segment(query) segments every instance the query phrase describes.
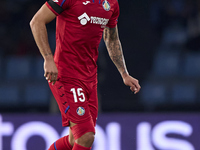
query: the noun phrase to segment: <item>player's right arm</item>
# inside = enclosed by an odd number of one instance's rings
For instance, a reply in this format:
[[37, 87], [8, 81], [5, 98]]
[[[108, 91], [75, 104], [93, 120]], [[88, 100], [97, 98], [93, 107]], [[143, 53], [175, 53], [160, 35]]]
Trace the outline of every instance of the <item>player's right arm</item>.
[[54, 61], [52, 52], [49, 45], [47, 33], [46, 24], [47, 24], [56, 18], [56, 15], [44, 4], [34, 16], [31, 21], [30, 24], [31, 29], [36, 43], [40, 51], [40, 52], [44, 59], [44, 75], [49, 82], [52, 82], [54, 85], [57, 79], [58, 71]]

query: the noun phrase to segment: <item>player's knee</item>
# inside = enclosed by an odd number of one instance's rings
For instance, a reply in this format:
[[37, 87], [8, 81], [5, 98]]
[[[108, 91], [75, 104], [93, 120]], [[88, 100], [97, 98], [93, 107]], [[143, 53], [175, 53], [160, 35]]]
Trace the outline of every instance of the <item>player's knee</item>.
[[85, 147], [91, 147], [94, 141], [94, 139], [95, 137], [93, 132], [89, 132], [87, 133], [86, 133], [82, 136], [76, 140], [76, 143]]
[[76, 143], [82, 146], [86, 147], [90, 147], [92, 144], [94, 140], [95, 131], [94, 124], [92, 120], [92, 118], [90, 121], [83, 123], [77, 124], [71, 127], [70, 128]]

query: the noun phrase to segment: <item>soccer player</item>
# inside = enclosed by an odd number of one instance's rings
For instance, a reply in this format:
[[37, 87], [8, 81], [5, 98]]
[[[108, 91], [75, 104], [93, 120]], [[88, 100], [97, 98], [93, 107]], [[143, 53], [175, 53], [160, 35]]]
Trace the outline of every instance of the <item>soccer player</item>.
[[[103, 33], [104, 31], [104, 40], [110, 57], [116, 66], [121, 75], [125, 85], [130, 86], [131, 92], [138, 93], [141, 87], [138, 82], [138, 80], [129, 75], [125, 64], [121, 44], [118, 35], [117, 22], [119, 14], [119, 6], [117, 0], [50, 0], [44, 4], [34, 16], [31, 21], [30, 24], [33, 35], [37, 45], [44, 59], [44, 75], [58, 104], [62, 118], [62, 125], [70, 127], [69, 135], [57, 140], [57, 141], [50, 146], [49, 150], [90, 150], [94, 140], [96, 122], [98, 109], [97, 90], [97, 67], [96, 63], [98, 55], [98, 47]], [[48, 42], [46, 25], [56, 18], [56, 50], [53, 58], [53, 56]]]

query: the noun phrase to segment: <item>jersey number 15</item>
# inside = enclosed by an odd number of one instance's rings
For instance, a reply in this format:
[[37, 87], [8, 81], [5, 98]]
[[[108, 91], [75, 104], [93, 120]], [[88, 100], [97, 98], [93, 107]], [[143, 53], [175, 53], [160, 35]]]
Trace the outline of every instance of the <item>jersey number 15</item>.
[[77, 101], [78, 103], [78, 99], [80, 102], [84, 102], [85, 100], [85, 96], [83, 92], [82, 93], [83, 89], [81, 88], [76, 88], [78, 89], [73, 88], [70, 90], [73, 94], [75, 104]]

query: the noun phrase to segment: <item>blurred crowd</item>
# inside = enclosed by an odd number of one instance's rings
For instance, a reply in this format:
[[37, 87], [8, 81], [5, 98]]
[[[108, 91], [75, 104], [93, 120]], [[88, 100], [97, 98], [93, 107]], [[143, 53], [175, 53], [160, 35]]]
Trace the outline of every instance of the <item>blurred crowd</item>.
[[199, 93], [200, 89], [200, 82], [199, 78], [200, 74], [200, 29], [200, 0], [156, 0], [152, 2], [150, 9], [150, 21], [155, 33], [156, 33], [159, 38], [159, 42], [158, 44], [152, 60], [152, 67], [145, 80], [142, 85], [143, 88], [140, 97], [147, 109], [152, 110], [160, 110], [158, 111], [166, 110], [187, 111], [185, 110], [195, 111], [199, 110], [200, 106], [200, 101], [199, 103], [200, 95]]
[[184, 45], [187, 49], [194, 50], [198, 50], [200, 49], [200, 45], [198, 41], [200, 40], [200, 1], [198, 0], [157, 0], [152, 4], [151, 9], [151, 21], [155, 30], [161, 38], [165, 36], [168, 32], [169, 34], [169, 30], [174, 31], [174, 37], [176, 37], [175, 43]]
[[[105, 50], [105, 46], [102, 41], [99, 49], [101, 59], [98, 60], [99, 68], [99, 95], [102, 102], [102, 110], [110, 111], [136, 111], [145, 111], [146, 107], [142, 106], [155, 105], [159, 103], [163, 103], [165, 108], [173, 106], [173, 101], [180, 102], [186, 97], [186, 101], [194, 106], [200, 106], [197, 100], [200, 96], [198, 96], [200, 89], [200, 84], [196, 80], [192, 80], [190, 89], [185, 81], [189, 81], [187, 75], [191, 77], [200, 76], [200, 70], [198, 65], [194, 66], [194, 62], [198, 62], [200, 57], [200, 53], [196, 54], [192, 54], [188, 52], [200, 52], [200, 0], [141, 0], [131, 1], [130, 6], [134, 8], [126, 11], [126, 7], [129, 0], [119, 0], [122, 12], [120, 17], [119, 30], [125, 54], [126, 61], [130, 72], [139, 79], [143, 76], [141, 82], [143, 87], [140, 93], [136, 96], [131, 95], [127, 89], [125, 89], [120, 77], [114, 66], [109, 59]], [[8, 105], [14, 100], [21, 100], [19, 106], [27, 101], [36, 103], [36, 99], [42, 100], [47, 97], [44, 103], [45, 107], [49, 107], [49, 96], [50, 91], [47, 91], [45, 96], [38, 98], [38, 96], [33, 97], [34, 93], [42, 96], [42, 91], [38, 88], [45, 84], [39, 81], [46, 82], [43, 78], [43, 67], [42, 69], [43, 60], [35, 43], [29, 25], [30, 20], [36, 12], [45, 2], [40, 0], [30, 1], [32, 0], [1, 0], [0, 11], [0, 77], [5, 79], [0, 86], [0, 106], [4, 107], [2, 104], [7, 101]], [[55, 47], [55, 20], [47, 26], [50, 45], [53, 51]], [[30, 80], [33, 76], [33, 73], [38, 71], [36, 81]], [[10, 87], [17, 96], [10, 97]], [[31, 84], [38, 84], [28, 91], [26, 91]], [[22, 67], [21, 73], [18, 73], [18, 79], [14, 74]], [[145, 64], [146, 59], [151, 61], [151, 68], [149, 64]], [[149, 47], [148, 44], [156, 43], [155, 47]], [[186, 95], [181, 94], [188, 90], [191, 93]], [[5, 91], [4, 85], [8, 86], [7, 93]], [[123, 93], [120, 96], [114, 93]], [[155, 36], [159, 39], [157, 43]], [[49, 90], [47, 84], [45, 89]], [[138, 101], [131, 100], [136, 98]], [[122, 98], [124, 102], [122, 106]], [[25, 104], [24, 108], [28, 107]], [[23, 97], [27, 95], [30, 97]], [[16, 67], [17, 62], [19, 65]]]
[[[32, 55], [39, 54], [39, 52], [33, 40], [32, 35], [30, 31], [29, 23], [31, 19], [35, 13], [45, 1], [36, 0], [33, 2], [29, 0], [1, 0], [0, 11], [0, 38], [1, 36], [0, 45], [0, 55], [24, 55], [28, 54]], [[175, 30], [179, 29], [182, 33], [181, 42], [186, 42], [190, 49], [196, 49], [200, 47], [198, 40], [200, 35], [200, 1], [196, 0], [154, 0], [152, 3], [150, 13], [150, 19], [153, 27], [160, 37], [163, 37], [165, 33], [169, 30]], [[54, 25], [53, 23], [48, 26], [53, 38], [54, 34]], [[52, 43], [52, 47], [54, 46], [53, 41], [54, 39], [52, 38], [50, 43]]]
[[[0, 45], [0, 54], [1, 56], [12, 55], [35, 55], [39, 54], [39, 52], [33, 39], [29, 25], [29, 23], [31, 19], [36, 12], [45, 1], [41, 1], [37, 0], [33, 1], [29, 0], [1, 0], [0, 11], [0, 38], [1, 36]], [[47, 27], [51, 29], [51, 26]]]

